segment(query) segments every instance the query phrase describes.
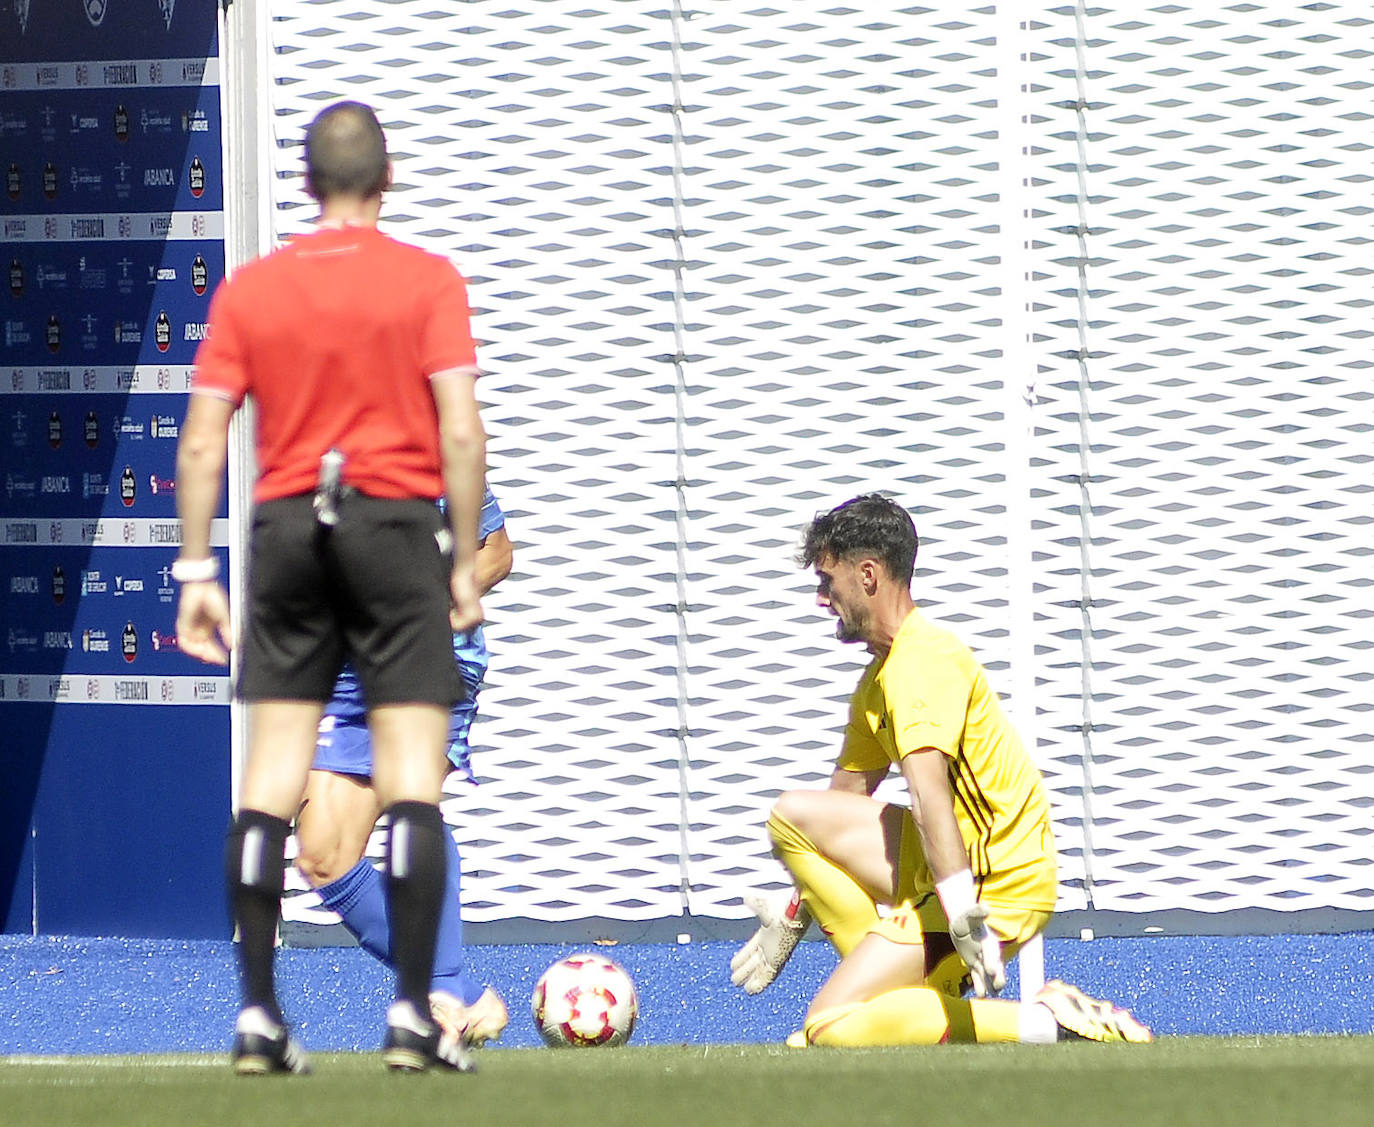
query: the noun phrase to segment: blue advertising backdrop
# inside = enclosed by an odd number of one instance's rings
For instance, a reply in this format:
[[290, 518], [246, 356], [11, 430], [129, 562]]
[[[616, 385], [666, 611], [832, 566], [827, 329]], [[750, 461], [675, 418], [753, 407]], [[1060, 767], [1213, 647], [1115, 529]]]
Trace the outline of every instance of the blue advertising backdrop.
[[[0, 0], [0, 216], [5, 274], [0, 437], [4, 634], [0, 660], [0, 917], [5, 931], [79, 935], [226, 937], [220, 855], [230, 804], [228, 677], [179, 653], [175, 633], [175, 587], [168, 574], [181, 537], [175, 517], [175, 451], [196, 344], [204, 334], [208, 301], [225, 268], [218, 10], [214, 0], [84, 0], [69, 4]], [[223, 557], [229, 537], [222, 509], [215, 544]]]

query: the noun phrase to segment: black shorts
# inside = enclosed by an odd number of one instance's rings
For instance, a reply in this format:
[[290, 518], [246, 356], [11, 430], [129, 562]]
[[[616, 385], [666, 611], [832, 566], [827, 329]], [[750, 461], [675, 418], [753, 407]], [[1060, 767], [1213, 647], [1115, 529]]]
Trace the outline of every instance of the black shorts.
[[249, 554], [247, 612], [242, 638], [238, 693], [243, 700], [328, 701], [346, 657], [353, 659], [368, 707], [405, 703], [434, 703], [447, 709], [464, 698], [465, 690], [454, 661], [449, 616], [449, 561], [435, 538], [445, 519], [431, 501], [378, 499], [355, 493], [341, 500], [339, 524], [326, 529], [314, 519], [311, 494], [261, 503], [254, 511]]

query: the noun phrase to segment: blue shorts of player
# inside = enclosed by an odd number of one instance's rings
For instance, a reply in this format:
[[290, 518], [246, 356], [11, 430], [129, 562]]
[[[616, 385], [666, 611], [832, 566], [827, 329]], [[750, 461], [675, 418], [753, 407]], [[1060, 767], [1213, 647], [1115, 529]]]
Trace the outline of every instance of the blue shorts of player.
[[[313, 769], [370, 778], [372, 774], [372, 752], [361, 688], [352, 666], [348, 665], [341, 674], [319, 727]], [[481, 626], [470, 632], [454, 635], [454, 655], [467, 692], [466, 699], [454, 707], [450, 716], [447, 752], [453, 769], [462, 781], [475, 782], [470, 763], [469, 732], [477, 711], [477, 697], [489, 661]]]

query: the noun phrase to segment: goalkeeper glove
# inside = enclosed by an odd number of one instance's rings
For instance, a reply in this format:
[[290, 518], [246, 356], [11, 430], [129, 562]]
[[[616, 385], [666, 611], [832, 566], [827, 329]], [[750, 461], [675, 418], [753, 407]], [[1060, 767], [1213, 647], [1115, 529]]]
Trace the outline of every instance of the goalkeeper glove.
[[731, 960], [731, 981], [749, 994], [757, 994], [774, 981], [808, 928], [811, 917], [795, 890], [785, 902], [779, 898], [745, 897], [745, 903], [759, 920], [760, 927]]
[[998, 940], [987, 926], [988, 908], [979, 902], [950, 921], [950, 933], [956, 950], [968, 967], [976, 995], [981, 998], [999, 993], [1005, 985], [1006, 977]]
[[967, 869], [937, 883], [937, 892], [949, 923], [951, 938], [957, 952], [968, 967], [976, 995], [982, 997], [999, 993], [1005, 985], [1005, 971], [998, 939], [987, 925], [989, 911], [986, 905], [976, 901], [971, 874]]

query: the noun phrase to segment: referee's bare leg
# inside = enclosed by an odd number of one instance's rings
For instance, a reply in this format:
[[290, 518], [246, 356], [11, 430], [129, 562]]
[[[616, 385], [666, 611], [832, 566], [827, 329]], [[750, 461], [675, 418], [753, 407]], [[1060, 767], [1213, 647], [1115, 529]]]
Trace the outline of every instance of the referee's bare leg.
[[[374, 755], [373, 782], [381, 805], [391, 818], [387, 863], [392, 955], [397, 973], [397, 1001], [410, 1003], [416, 1023], [427, 1028], [432, 1022], [428, 998], [446, 872], [445, 829], [439, 809], [446, 759], [449, 711], [438, 705], [415, 703], [378, 706], [368, 715]], [[240, 931], [240, 960], [245, 1010], [261, 1010], [273, 1025], [284, 1021], [275, 990], [274, 969], [275, 934], [284, 881], [286, 839], [308, 779], [323, 704], [299, 701], [259, 701], [248, 704], [248, 754], [240, 789], [240, 811], [229, 834], [226, 857], [233, 912]], [[256, 1070], [258, 1054], [244, 1054], [241, 1047], [235, 1058], [240, 1071]], [[281, 1070], [281, 1062], [263, 1059], [263, 1069]], [[427, 1066], [418, 1057], [409, 1067]], [[444, 1062], [461, 1067], [462, 1060]]]

